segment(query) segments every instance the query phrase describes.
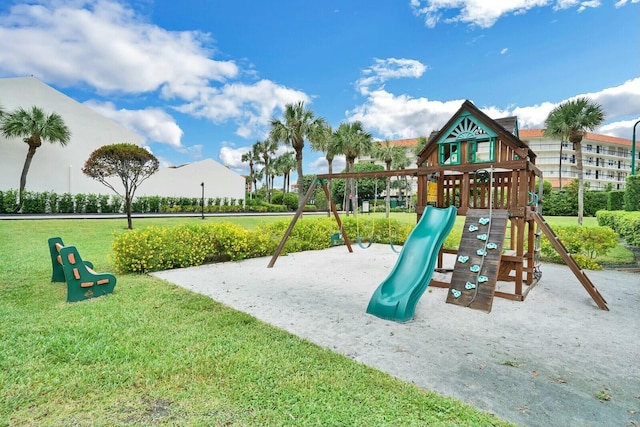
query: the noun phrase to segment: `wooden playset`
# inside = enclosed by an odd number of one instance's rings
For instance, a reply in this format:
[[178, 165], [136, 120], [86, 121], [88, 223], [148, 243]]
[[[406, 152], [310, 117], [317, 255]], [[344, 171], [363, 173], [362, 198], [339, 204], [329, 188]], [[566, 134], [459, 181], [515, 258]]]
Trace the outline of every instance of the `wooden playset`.
[[[431, 280], [430, 286], [450, 288], [446, 302], [487, 312], [491, 311], [494, 296], [523, 301], [542, 276], [539, 259], [540, 237], [543, 232], [600, 309], [608, 310], [606, 301], [542, 217], [542, 197], [543, 175], [535, 164], [536, 154], [518, 138], [517, 117], [492, 120], [469, 101], [465, 101], [455, 115], [437, 132], [433, 132], [424, 148], [418, 155], [417, 169], [319, 175], [307, 193], [303, 206], [313, 193], [316, 184], [320, 184], [331, 201], [325, 180], [332, 178], [377, 178], [393, 176], [414, 176], [418, 181], [416, 212], [418, 221], [428, 205], [438, 208], [457, 207], [457, 214], [467, 217], [458, 250], [439, 249], [437, 268], [442, 270], [444, 253], [454, 254], [456, 259], [450, 282]], [[268, 266], [273, 266], [298, 218], [303, 213], [298, 210]], [[330, 203], [330, 207], [342, 231], [340, 218], [334, 205]], [[349, 251], [353, 251], [348, 238], [343, 231], [342, 237]], [[500, 281], [500, 290], [495, 289]], [[510, 282], [514, 291], [509, 291]]]

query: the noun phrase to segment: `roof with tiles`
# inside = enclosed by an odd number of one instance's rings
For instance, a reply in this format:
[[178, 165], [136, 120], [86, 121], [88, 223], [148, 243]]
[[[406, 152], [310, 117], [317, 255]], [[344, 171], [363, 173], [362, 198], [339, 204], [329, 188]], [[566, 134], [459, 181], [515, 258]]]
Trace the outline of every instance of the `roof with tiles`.
[[[592, 133], [586, 133], [583, 139], [583, 144], [585, 140], [593, 141], [602, 142], [619, 145], [630, 146], [632, 145], [632, 141], [628, 139]], [[544, 138], [544, 129], [519, 129], [519, 135], [520, 139], [533, 138]]]

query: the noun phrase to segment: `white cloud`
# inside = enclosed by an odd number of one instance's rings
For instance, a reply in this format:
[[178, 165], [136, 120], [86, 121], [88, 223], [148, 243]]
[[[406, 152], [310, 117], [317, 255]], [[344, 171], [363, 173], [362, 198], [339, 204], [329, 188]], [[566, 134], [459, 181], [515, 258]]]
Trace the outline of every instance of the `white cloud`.
[[508, 48], [503, 48], [500, 52], [501, 55], [503, 55], [507, 53], [508, 52]]
[[183, 132], [172, 117], [161, 109], [149, 108], [142, 110], [137, 110], [117, 109], [112, 102], [102, 102], [92, 100], [84, 102], [84, 104], [98, 113], [119, 123], [123, 126], [140, 135], [148, 142], [156, 142], [170, 145], [176, 148], [184, 148], [181, 143], [181, 139]]
[[[312, 173], [321, 174], [328, 173], [328, 163], [325, 156], [319, 156], [308, 165], [311, 169]], [[333, 158], [332, 164], [332, 169], [333, 173], [338, 173], [342, 171], [346, 168], [346, 159], [344, 155], [338, 155]]]
[[[619, 1], [615, 3], [615, 7], [617, 8], [625, 6], [628, 1], [629, 0], [619, 0]], [[640, 1], [640, 0], [632, 0], [631, 3], [639, 3]]]
[[226, 84], [221, 88], [209, 88], [201, 91], [198, 98], [189, 103], [179, 106], [176, 110], [198, 117], [204, 117], [217, 124], [232, 120], [237, 124], [236, 134], [244, 138], [253, 137], [264, 137], [264, 128], [270, 121], [277, 109], [282, 109], [285, 104], [299, 101], [310, 102], [309, 98], [305, 93], [276, 84], [268, 80], [262, 80], [253, 84], [237, 83]]
[[164, 96], [191, 99], [197, 96], [199, 89], [212, 81], [223, 82], [238, 75], [238, 67], [233, 61], [220, 61], [208, 58], [213, 52], [207, 47], [211, 42], [209, 35], [196, 31], [169, 31], [143, 21], [129, 6], [108, 0], [93, 0], [62, 2], [44, 0], [36, 4], [19, 4], [12, 7], [8, 15], [0, 17], [0, 61], [3, 69], [18, 75], [34, 75], [48, 81], [64, 85], [87, 84], [103, 92], [143, 93], [161, 89]]
[[370, 93], [366, 103], [346, 113], [349, 121], [360, 120], [365, 128], [380, 135], [383, 139], [412, 138], [420, 136], [427, 136], [434, 130], [438, 129], [457, 111], [464, 100], [453, 100], [444, 102], [438, 101], [432, 101], [425, 98], [412, 98], [405, 95], [397, 96], [384, 90], [378, 90]]
[[[176, 108], [182, 112], [206, 118], [216, 124], [235, 122], [237, 126], [236, 132], [240, 137], [259, 136], [276, 110], [291, 102], [310, 100], [305, 93], [265, 80], [252, 83], [238, 83], [233, 80], [253, 74], [252, 70], [242, 71], [235, 61], [214, 59], [214, 42], [209, 34], [198, 31], [170, 31], [151, 23], [125, 3], [112, 0], [41, 0], [12, 6], [7, 14], [0, 16], [0, 71], [15, 75], [33, 75], [48, 83], [63, 86], [88, 86], [101, 95], [129, 95], [160, 96], [165, 108]], [[120, 109], [118, 122], [125, 124], [127, 120], [150, 139], [180, 147], [180, 135], [173, 120], [162, 122], [155, 118], [156, 130], [145, 122], [155, 110], [132, 114]], [[137, 116], [125, 118], [127, 114]]]
[[393, 79], [406, 78], [418, 78], [422, 76], [427, 69], [425, 65], [416, 60], [400, 58], [400, 59], [395, 58], [379, 59], [375, 58], [372, 66], [362, 71], [363, 77], [356, 82], [356, 86], [362, 94], [367, 94], [373, 85], [379, 86], [383, 85], [386, 81]]
[[249, 172], [249, 167], [248, 163], [242, 162], [242, 156], [252, 148], [250, 147], [245, 147], [235, 148], [224, 146], [220, 150], [218, 156], [222, 164], [229, 167], [237, 172], [240, 171], [245, 174]]
[[[348, 120], [360, 120], [365, 128], [383, 139], [387, 138], [391, 139], [412, 138], [429, 135], [434, 130], [439, 130], [461, 106], [464, 100], [435, 101], [424, 98], [412, 98], [405, 95], [397, 96], [384, 90], [369, 92], [366, 102], [347, 113]], [[601, 105], [606, 114], [605, 123], [598, 131], [605, 134], [630, 138], [632, 131], [631, 118], [637, 120], [640, 109], [640, 77], [618, 86], [604, 89], [599, 92], [580, 94], [569, 99], [586, 96]], [[494, 106], [485, 106], [477, 105], [481, 110], [494, 119], [509, 116], [517, 116], [520, 129], [542, 128], [550, 111], [565, 100], [557, 102], [546, 102], [530, 106], [509, 106], [505, 108]]]
[[[488, 28], [494, 25], [496, 21], [505, 15], [514, 14], [512, 15], [523, 14], [534, 8], [552, 6], [554, 10], [566, 9], [576, 7], [578, 12], [582, 12], [587, 8], [598, 8], [601, 4], [600, 0], [590, 0], [586, 1], [572, 0], [512, 0], [508, 1], [468, 0], [411, 0], [410, 5], [415, 15], [424, 18], [426, 27], [433, 28], [439, 23], [453, 23], [460, 22], [483, 28]], [[623, 7], [628, 0], [621, 0], [616, 3], [616, 7]], [[633, 4], [640, 0], [632, 0]]]

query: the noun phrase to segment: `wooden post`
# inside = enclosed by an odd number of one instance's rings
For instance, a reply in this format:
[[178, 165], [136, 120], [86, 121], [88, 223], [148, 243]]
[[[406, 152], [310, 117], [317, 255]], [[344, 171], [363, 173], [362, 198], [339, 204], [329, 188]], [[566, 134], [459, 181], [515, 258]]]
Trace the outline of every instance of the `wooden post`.
[[300, 204], [298, 209], [285, 233], [278, 246], [268, 265], [268, 268], [272, 268], [275, 263], [285, 244], [295, 224], [302, 214], [304, 209], [304, 207], [310, 198], [316, 185], [317, 178], [314, 179], [309, 189], [306, 194], [302, 204]]

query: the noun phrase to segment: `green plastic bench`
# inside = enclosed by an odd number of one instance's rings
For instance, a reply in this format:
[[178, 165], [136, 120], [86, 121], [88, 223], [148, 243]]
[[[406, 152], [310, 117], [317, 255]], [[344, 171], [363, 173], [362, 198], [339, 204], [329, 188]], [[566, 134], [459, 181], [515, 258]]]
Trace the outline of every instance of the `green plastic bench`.
[[83, 261], [76, 247], [74, 246], [66, 246], [62, 243], [62, 239], [58, 237], [49, 238], [49, 245], [52, 263], [52, 282], [67, 282], [67, 302], [76, 302], [112, 293], [116, 284], [116, 277], [110, 273], [98, 273], [93, 270], [93, 264], [88, 261]]

